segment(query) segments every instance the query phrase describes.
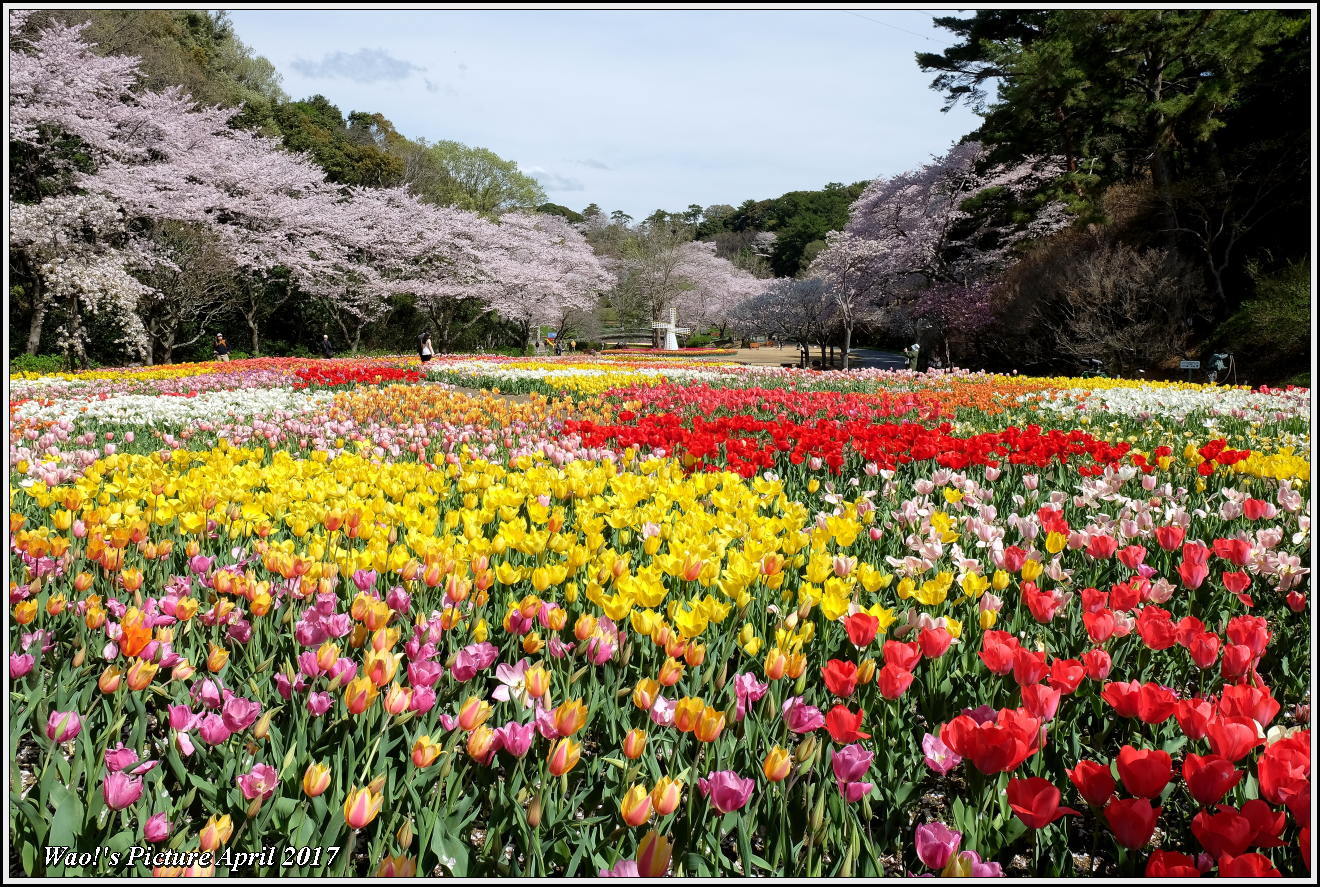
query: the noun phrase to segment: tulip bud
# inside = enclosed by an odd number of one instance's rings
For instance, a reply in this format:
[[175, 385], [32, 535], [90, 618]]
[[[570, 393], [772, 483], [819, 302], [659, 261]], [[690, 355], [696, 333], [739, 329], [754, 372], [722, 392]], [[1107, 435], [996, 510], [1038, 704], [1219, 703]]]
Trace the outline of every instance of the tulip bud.
[[252, 730], [252, 737], [259, 740], [265, 739], [269, 733], [275, 709], [268, 709], [261, 717], [254, 726]]
[[86, 646], [82, 646], [76, 651], [72, 661], [73, 668], [79, 668], [84, 664], [86, 656]]
[[794, 759], [800, 765], [806, 764], [808, 760], [814, 758], [818, 743], [815, 734], [810, 734], [801, 740], [795, 750]]
[[396, 841], [402, 850], [407, 851], [410, 847], [414, 838], [414, 833], [411, 819], [407, 819], [399, 828], [396, 833]]
[[527, 809], [527, 820], [529, 825], [534, 828], [538, 828], [542, 820], [542, 799], [541, 794], [539, 791]]

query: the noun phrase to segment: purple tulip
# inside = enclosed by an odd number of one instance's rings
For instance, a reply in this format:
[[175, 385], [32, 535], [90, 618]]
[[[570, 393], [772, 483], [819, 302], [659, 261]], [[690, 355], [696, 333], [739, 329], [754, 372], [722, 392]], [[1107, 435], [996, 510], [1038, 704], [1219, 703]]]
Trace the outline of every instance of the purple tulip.
[[853, 782], [859, 780], [867, 771], [871, 765], [874, 754], [859, 744], [852, 744], [840, 749], [834, 753], [831, 762], [835, 776], [841, 782]]
[[31, 672], [35, 664], [34, 656], [30, 654], [10, 654], [9, 660], [11, 680], [16, 680], [26, 675]]
[[946, 774], [961, 763], [962, 758], [950, 749], [935, 735], [927, 733], [923, 736], [922, 747], [925, 757], [925, 764], [932, 770], [942, 775]]

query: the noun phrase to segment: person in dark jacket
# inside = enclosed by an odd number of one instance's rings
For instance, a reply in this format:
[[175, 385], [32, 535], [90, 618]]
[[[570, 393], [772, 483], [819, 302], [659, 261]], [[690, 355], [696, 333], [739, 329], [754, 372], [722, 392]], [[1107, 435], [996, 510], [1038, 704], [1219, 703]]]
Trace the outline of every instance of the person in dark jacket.
[[218, 333], [216, 339], [214, 346], [214, 353], [217, 360], [227, 362], [230, 360], [230, 350], [223, 335]]
[[323, 334], [323, 338], [320, 342], [320, 349], [324, 358], [333, 358], [333, 352], [331, 343], [327, 334]]

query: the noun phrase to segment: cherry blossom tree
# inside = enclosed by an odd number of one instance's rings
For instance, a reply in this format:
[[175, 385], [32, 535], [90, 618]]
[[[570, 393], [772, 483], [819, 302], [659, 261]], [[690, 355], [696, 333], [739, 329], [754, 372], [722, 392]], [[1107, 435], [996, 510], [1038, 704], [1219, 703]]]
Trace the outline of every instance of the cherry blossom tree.
[[824, 357], [824, 345], [835, 322], [835, 305], [826, 281], [821, 278], [780, 278], [767, 281], [761, 291], [739, 303], [730, 313], [730, 324], [747, 334], [768, 333], [780, 341], [797, 343], [802, 354], [801, 365], [807, 366], [811, 344], [819, 343]]
[[758, 278], [715, 254], [716, 244], [712, 241], [693, 241], [682, 246], [679, 251], [679, 261], [675, 273], [682, 282], [675, 305], [681, 318], [693, 328], [717, 327], [722, 335], [729, 323], [733, 310], [740, 304], [764, 291], [769, 281], [763, 278]]

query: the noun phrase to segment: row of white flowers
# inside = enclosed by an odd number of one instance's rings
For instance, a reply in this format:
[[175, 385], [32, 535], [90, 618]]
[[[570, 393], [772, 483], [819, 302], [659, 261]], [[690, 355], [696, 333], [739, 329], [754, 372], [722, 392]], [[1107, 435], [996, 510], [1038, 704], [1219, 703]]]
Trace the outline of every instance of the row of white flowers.
[[216, 425], [227, 420], [269, 415], [278, 411], [289, 413], [322, 412], [333, 398], [333, 393], [326, 391], [296, 391], [290, 387], [207, 391], [191, 396], [118, 395], [106, 398], [82, 398], [62, 399], [45, 406], [35, 400], [21, 404], [15, 411], [15, 418], [75, 423], [81, 418], [93, 416], [100, 425], [116, 423], [146, 427], [171, 427]]

